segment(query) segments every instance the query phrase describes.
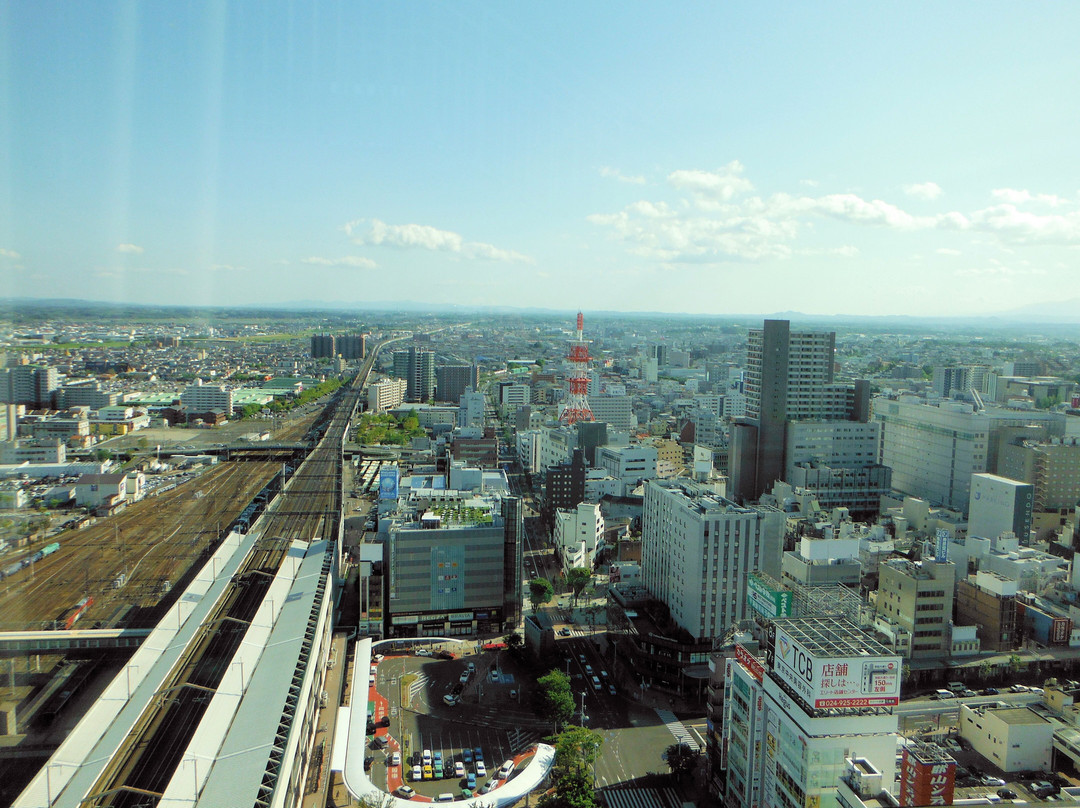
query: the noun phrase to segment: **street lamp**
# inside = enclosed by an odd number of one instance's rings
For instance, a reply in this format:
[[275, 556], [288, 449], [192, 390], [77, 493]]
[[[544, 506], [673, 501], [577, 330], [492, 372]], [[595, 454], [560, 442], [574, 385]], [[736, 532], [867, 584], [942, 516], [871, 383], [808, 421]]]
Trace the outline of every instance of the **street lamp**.
[[588, 717], [585, 712], [585, 701], [586, 691], [580, 691], [581, 701], [581, 713], [582, 727], [585, 727]]

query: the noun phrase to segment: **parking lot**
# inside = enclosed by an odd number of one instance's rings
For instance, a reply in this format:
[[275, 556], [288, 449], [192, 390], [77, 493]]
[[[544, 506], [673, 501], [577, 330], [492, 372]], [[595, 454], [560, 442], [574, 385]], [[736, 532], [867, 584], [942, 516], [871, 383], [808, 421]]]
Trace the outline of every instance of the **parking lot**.
[[450, 659], [411, 655], [388, 655], [374, 666], [374, 721], [387, 724], [388, 742], [372, 741], [372, 781], [393, 792], [406, 785], [417, 794], [430, 798], [443, 794], [479, 793], [494, 780], [505, 760], [515, 760], [515, 770], [528, 762], [528, 751], [551, 730], [523, 702], [525, 694], [521, 683], [531, 686], [532, 678], [525, 678], [508, 653], [475, 652], [475, 643], [447, 644], [467, 654]]

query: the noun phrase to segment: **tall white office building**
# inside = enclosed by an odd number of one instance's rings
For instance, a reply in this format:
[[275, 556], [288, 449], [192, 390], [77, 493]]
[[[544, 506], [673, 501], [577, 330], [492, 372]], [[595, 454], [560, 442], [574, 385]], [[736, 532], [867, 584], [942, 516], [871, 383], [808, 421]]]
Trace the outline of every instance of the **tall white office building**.
[[785, 518], [781, 511], [768, 507], [740, 507], [718, 495], [713, 488], [680, 478], [648, 481], [645, 490], [642, 547], [642, 582], [653, 596], [667, 605], [674, 621], [697, 640], [720, 636], [736, 622], [746, 618], [747, 574], [754, 570], [763, 570], [776, 578], [780, 577]]

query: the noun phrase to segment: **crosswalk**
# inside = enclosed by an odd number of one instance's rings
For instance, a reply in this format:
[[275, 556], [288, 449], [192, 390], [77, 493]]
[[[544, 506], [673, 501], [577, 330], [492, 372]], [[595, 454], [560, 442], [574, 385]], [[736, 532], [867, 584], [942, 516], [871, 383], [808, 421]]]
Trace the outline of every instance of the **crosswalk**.
[[674, 713], [667, 710], [657, 709], [655, 711], [660, 719], [667, 727], [675, 738], [677, 742], [685, 744], [695, 751], [699, 752], [701, 748], [698, 742], [691, 732], [678, 720]]
[[508, 732], [508, 739], [511, 750], [515, 753], [532, 746], [542, 737], [540, 732], [531, 730], [525, 730], [518, 727]]
[[674, 790], [670, 788], [659, 789], [649, 788], [607, 788], [599, 792], [608, 808], [678, 808], [682, 804]]

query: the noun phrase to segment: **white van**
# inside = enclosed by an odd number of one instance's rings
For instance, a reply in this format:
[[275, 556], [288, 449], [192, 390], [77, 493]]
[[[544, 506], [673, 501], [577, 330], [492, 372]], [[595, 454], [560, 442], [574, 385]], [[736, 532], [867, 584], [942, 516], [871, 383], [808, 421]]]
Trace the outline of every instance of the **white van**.
[[498, 779], [508, 779], [515, 769], [515, 764], [513, 760], [506, 760], [499, 770], [497, 774]]

